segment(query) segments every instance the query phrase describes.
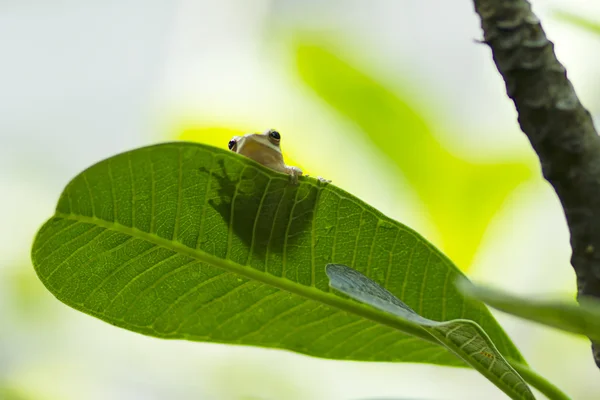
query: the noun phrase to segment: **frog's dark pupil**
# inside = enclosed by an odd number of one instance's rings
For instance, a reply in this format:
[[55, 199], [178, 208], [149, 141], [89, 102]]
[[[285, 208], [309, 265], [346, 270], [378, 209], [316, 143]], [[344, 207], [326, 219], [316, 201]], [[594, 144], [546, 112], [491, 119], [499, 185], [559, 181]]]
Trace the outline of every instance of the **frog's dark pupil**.
[[236, 144], [236, 141], [234, 140], [230, 140], [228, 144], [228, 148], [231, 150], [233, 149]]
[[274, 130], [273, 130], [271, 131], [270, 132], [270, 136], [275, 139], [278, 140], [280, 140], [280, 135], [278, 131]]

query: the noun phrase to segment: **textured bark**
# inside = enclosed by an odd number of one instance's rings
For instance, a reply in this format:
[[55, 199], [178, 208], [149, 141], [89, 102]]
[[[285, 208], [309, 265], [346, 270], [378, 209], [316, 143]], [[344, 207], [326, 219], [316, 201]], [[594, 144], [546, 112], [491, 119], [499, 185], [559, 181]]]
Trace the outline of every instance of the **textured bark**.
[[[481, 19], [485, 42], [490, 46], [497, 69], [505, 80], [508, 96], [513, 100], [517, 110], [520, 127], [527, 136], [540, 159], [543, 175], [554, 188], [562, 204], [570, 232], [572, 252], [571, 262], [577, 276], [578, 299], [587, 296], [600, 298], [600, 139], [594, 127], [590, 113], [583, 107], [567, 77], [566, 71], [556, 58], [553, 43], [547, 39], [538, 19], [532, 12], [530, 5], [526, 0], [474, 0], [475, 10]], [[600, 367], [600, 343], [592, 343], [595, 363]]]

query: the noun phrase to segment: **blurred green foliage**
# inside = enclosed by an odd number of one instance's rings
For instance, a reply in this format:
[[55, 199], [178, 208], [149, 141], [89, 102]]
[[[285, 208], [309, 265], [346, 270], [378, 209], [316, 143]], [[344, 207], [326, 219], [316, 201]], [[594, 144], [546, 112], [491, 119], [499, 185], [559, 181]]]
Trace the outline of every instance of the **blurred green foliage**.
[[23, 266], [9, 269], [5, 279], [6, 285], [0, 285], [0, 287], [4, 286], [10, 297], [15, 317], [22, 319], [24, 322], [39, 323], [43, 321], [47, 323], [54, 320], [56, 310], [53, 303], [48, 303], [51, 298], [29, 264]]
[[600, 342], [600, 300], [584, 296], [579, 299], [579, 304], [570, 298], [550, 301], [537, 298], [526, 298], [491, 288], [480, 286], [476, 286], [465, 280], [461, 280], [459, 287], [464, 294], [473, 298], [484, 302], [494, 308], [513, 315], [571, 333], [585, 336]]
[[557, 10], [554, 14], [555, 17], [560, 20], [568, 23], [572, 25], [586, 30], [591, 33], [598, 35], [600, 35], [600, 22], [591, 19], [572, 13], [565, 11]]
[[16, 389], [14, 389], [10, 387], [6, 387], [0, 386], [0, 400], [29, 400], [32, 398], [26, 396]]
[[442, 242], [439, 247], [462, 269], [466, 270], [470, 265], [488, 224], [513, 189], [532, 176], [533, 168], [526, 158], [516, 157], [495, 160], [488, 163], [476, 162], [454, 156], [435, 137], [449, 132], [432, 132], [430, 122], [411, 104], [409, 96], [393, 93], [385, 85], [324, 47], [303, 43], [298, 46], [296, 51], [298, 72], [305, 83], [341, 117], [353, 121], [381, 153], [397, 166], [399, 174], [403, 175], [415, 190], [440, 234]]

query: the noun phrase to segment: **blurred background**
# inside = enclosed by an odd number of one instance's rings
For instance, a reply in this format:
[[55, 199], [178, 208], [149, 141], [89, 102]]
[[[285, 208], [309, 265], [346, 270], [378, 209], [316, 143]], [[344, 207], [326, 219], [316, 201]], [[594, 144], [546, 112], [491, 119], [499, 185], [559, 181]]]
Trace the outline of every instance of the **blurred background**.
[[[301, 166], [308, 174], [323, 176], [395, 219], [414, 228], [441, 249], [474, 280], [516, 293], [541, 298], [573, 298], [575, 291], [567, 227], [556, 195], [541, 177], [537, 159], [517, 125], [515, 111], [486, 46], [476, 43], [482, 34], [471, 1], [423, 0], [250, 0], [130, 0], [118, 1], [0, 1], [0, 368], [0, 399], [61, 399], [248, 399], [503, 399], [505, 395], [472, 370], [409, 364], [333, 362], [280, 351], [155, 339], [120, 329], [62, 305], [41, 285], [30, 263], [29, 250], [36, 231], [51, 214], [63, 188], [79, 171], [102, 159], [132, 148], [169, 140], [191, 140], [224, 147], [232, 135], [276, 127], [282, 134], [282, 146], [288, 164]], [[533, 0], [533, 4], [582, 101], [595, 116], [600, 114], [600, 28], [600, 3], [584, 0]], [[594, 365], [587, 340], [542, 327], [494, 312], [533, 368], [578, 400], [600, 398], [600, 372]], [[572, 15], [588, 17], [590, 24]]]

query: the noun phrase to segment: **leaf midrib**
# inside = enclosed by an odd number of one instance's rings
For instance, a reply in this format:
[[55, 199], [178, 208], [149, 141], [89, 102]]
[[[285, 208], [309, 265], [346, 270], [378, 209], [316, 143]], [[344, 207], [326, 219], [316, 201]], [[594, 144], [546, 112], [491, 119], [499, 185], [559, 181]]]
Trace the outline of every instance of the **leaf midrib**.
[[302, 285], [281, 277], [276, 276], [224, 259], [215, 256], [200, 250], [193, 249], [178, 242], [172, 241], [151, 233], [117, 223], [104, 220], [99, 218], [67, 213], [56, 212], [54, 217], [92, 224], [110, 230], [134, 237], [193, 258], [205, 263], [239, 275], [244, 277], [306, 298], [370, 320], [375, 323], [382, 324], [433, 344], [440, 345], [440, 343], [421, 327], [408, 321], [403, 320], [392, 315], [354, 301], [345, 299], [332, 293], [322, 291], [311, 286]]

